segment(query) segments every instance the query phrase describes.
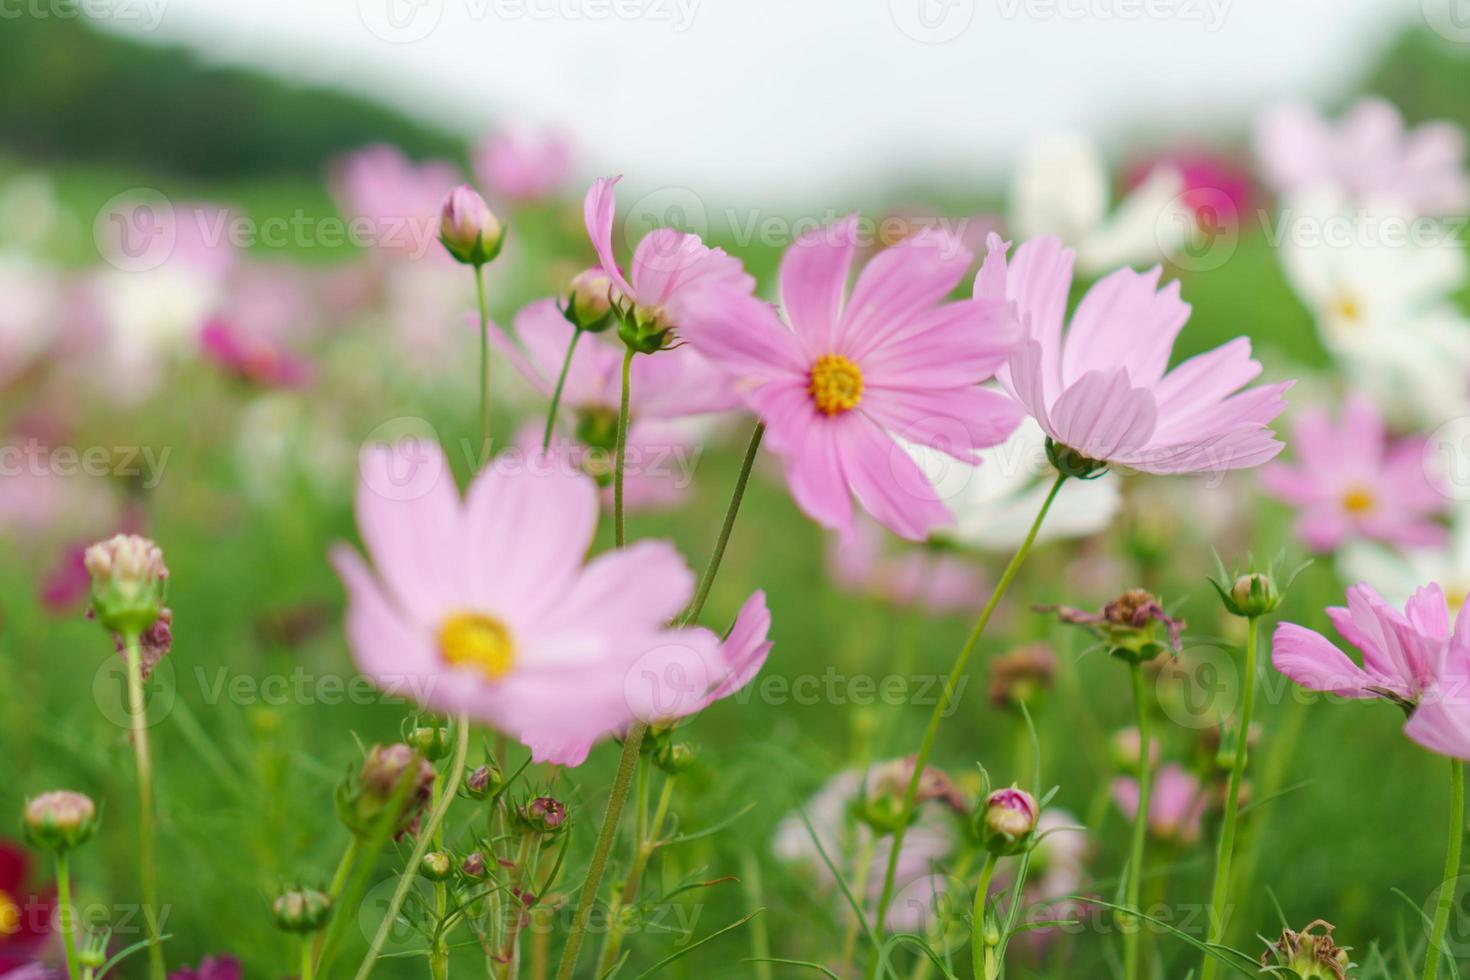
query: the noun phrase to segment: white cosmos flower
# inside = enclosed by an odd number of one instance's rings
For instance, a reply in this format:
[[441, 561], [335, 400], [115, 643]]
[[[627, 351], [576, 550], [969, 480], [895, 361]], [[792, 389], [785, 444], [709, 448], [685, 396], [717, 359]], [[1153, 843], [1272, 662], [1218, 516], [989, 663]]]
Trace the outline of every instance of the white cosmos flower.
[[1453, 237], [1426, 223], [1382, 206], [1352, 209], [1334, 192], [1317, 192], [1296, 198], [1284, 207], [1279, 228], [1279, 253], [1289, 281], [1315, 319], [1322, 342], [1340, 363], [1350, 382], [1375, 398], [1392, 422], [1413, 428], [1432, 427], [1470, 410], [1470, 323], [1451, 298], [1464, 283], [1467, 270], [1464, 251]]
[[1172, 167], [1157, 167], [1142, 183], [1123, 198], [1109, 216], [1108, 174], [1096, 146], [1081, 136], [1069, 134], [1051, 137], [1030, 147], [1021, 160], [1012, 185], [1010, 226], [1017, 239], [1025, 240], [1042, 235], [1055, 235], [1077, 252], [1077, 266], [1084, 275], [1095, 276], [1122, 266], [1154, 264], [1172, 255], [1184, 243], [1193, 219], [1181, 196], [1186, 188], [1183, 176]]
[[[910, 444], [907, 448], [954, 516], [954, 525], [936, 533], [957, 543], [988, 551], [1011, 551], [1021, 543], [1045, 500], [1056, 474], [1045, 454], [1045, 435], [1037, 423], [1028, 416], [1004, 443], [980, 453], [981, 464], [972, 467], [934, 449]], [[1116, 476], [1107, 474], [1094, 480], [1070, 480], [1064, 484], [1036, 540], [1040, 541], [1086, 537], [1106, 528], [1121, 504]]]

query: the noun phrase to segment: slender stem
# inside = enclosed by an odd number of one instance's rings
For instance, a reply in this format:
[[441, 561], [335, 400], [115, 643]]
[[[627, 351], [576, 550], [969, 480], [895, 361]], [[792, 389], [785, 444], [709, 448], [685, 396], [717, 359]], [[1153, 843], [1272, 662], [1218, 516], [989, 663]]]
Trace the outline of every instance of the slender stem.
[[621, 370], [621, 384], [620, 407], [617, 426], [614, 465], [614, 502], [615, 542], [617, 547], [622, 548], [626, 541], [624, 500], [625, 460], [626, 445], [629, 421], [630, 385], [630, 371], [635, 352], [630, 346], [625, 353]]
[[[1260, 624], [1259, 617], [1252, 616], [1248, 621], [1244, 682], [1245, 688], [1242, 706], [1235, 728], [1235, 752], [1224, 804], [1224, 815], [1217, 852], [1214, 883], [1210, 908], [1208, 942], [1214, 944], [1223, 942], [1229, 917], [1228, 908], [1239, 806], [1238, 802], [1245, 766], [1256, 683], [1256, 666]], [[1200, 974], [1201, 980], [1213, 980], [1217, 973], [1217, 958], [1206, 954]]]
[[[859, 902], [866, 896], [872, 868], [876, 858], [876, 850], [880, 838], [875, 834], [869, 834], [866, 844], [859, 850], [855, 877], [851, 889], [853, 895], [858, 897]], [[856, 943], [861, 925], [861, 911], [855, 910], [845, 934], [839, 961], [843, 974], [847, 973], [856, 947]]]
[[979, 980], [989, 975], [990, 971], [988, 967], [993, 953], [993, 948], [987, 940], [988, 895], [997, 860], [993, 853], [988, 853], [977, 884], [973, 903], [971, 944], [972, 950], [972, 966], [975, 977]]
[[[959, 653], [934, 708], [916, 758], [914, 770], [905, 794], [902, 815], [895, 833], [876, 914], [875, 932], [881, 933], [884, 927], [887, 909], [893, 893], [897, 866], [907, 828], [912, 818], [920, 780], [932, 752], [939, 728], [948, 710], [971, 656], [995, 611], [1032, 547], [1043, 522], [1067, 476], [1059, 473], [1025, 538], [1003, 573]], [[878, 951], [870, 951], [866, 976], [872, 979], [878, 970]]]
[[554, 430], [555, 422], [564, 387], [573, 359], [573, 354], [584, 331], [580, 328], [574, 328], [574, 332], [568, 345], [562, 366], [552, 394], [543, 435], [542, 452], [545, 453], [549, 448]]
[[304, 936], [302, 942], [300, 974], [299, 980], [313, 980], [314, 976], [315, 962], [312, 937]]
[[[635, 843], [634, 857], [614, 913], [632, 906], [637, 900], [641, 885], [641, 879], [652, 856], [659, 847], [660, 838], [672, 799], [675, 781], [671, 775], [664, 781], [651, 821], [647, 821], [647, 797], [646, 786], [640, 786], [640, 821], [639, 838]], [[624, 937], [625, 928], [620, 914], [613, 914], [610, 921], [602, 955], [599, 959], [598, 976], [604, 976], [614, 965]], [[645, 769], [640, 771], [640, 781], [642, 780]]]
[[1454, 903], [1465, 824], [1464, 763], [1457, 759], [1451, 759], [1451, 811], [1445, 867], [1426, 958], [1423, 980], [1436, 980], [1441, 960], [1445, 954], [1444, 938]]
[[[338, 906], [343, 891], [351, 875], [360, 852], [359, 839], [354, 833], [340, 859], [329, 888], [328, 894], [332, 901], [334, 907]], [[328, 929], [315, 934], [311, 941], [313, 952], [313, 965], [314, 969], [320, 966], [327, 937]]]
[[733, 529], [763, 436], [765, 429], [764, 423], [758, 423], [753, 430], [714, 550], [702, 575], [694, 601], [681, 619], [682, 624], [696, 622], [701, 614], [720, 566]]
[[[1138, 774], [1139, 795], [1133, 830], [1125, 893], [1125, 907], [1138, 911], [1149, 814], [1151, 785], [1149, 712], [1144, 674], [1140, 663], [1134, 662], [1130, 666], [1139, 739]], [[1119, 925], [1124, 941], [1124, 980], [1140, 980], [1140, 938], [1142, 921], [1134, 916], [1120, 915]]]
[[436, 833], [455, 797], [455, 793], [463, 777], [469, 742], [469, 718], [462, 712], [457, 720], [457, 742], [443, 793], [437, 804], [431, 811], [426, 825], [422, 827], [408, 861], [404, 868], [385, 915], [356, 974], [356, 980], [365, 980], [370, 974], [390, 933], [409, 890], [416, 878], [418, 871]]
[[72, 980], [78, 980], [80, 975], [75, 936], [75, 915], [72, 903], [69, 872], [69, 858], [66, 850], [58, 850], [55, 859], [58, 914], [58, 930], [62, 935], [68, 977]]
[[489, 316], [482, 265], [476, 264], [474, 269], [480, 325], [480, 347], [479, 388], [480, 417], [482, 441], [480, 457], [476, 469], [488, 461], [490, 443], [491, 411], [489, 392]]
[[139, 851], [140, 875], [144, 901], [144, 912], [149, 941], [149, 971], [153, 980], [165, 980], [166, 973], [157, 908], [157, 892], [154, 844], [152, 773], [148, 734], [148, 728], [139, 636], [135, 632], [124, 636], [128, 680], [130, 725], [137, 772], [137, 788], [139, 800]]
[[557, 980], [570, 980], [576, 967], [577, 959], [590, 915], [595, 904], [634, 773], [638, 765], [641, 745], [648, 728], [647, 723], [639, 722], [633, 725], [624, 741], [623, 750], [590, 866], [580, 894], [574, 918], [557, 972]]
[[519, 952], [517, 943], [522, 924], [528, 913], [522, 896], [524, 891], [533, 846], [538, 835], [528, 831], [523, 833], [515, 863], [515, 885], [508, 897], [507, 908], [510, 913], [509, 920], [505, 928], [507, 938], [502, 956], [503, 963], [501, 973], [502, 980], [513, 980], [519, 973]]

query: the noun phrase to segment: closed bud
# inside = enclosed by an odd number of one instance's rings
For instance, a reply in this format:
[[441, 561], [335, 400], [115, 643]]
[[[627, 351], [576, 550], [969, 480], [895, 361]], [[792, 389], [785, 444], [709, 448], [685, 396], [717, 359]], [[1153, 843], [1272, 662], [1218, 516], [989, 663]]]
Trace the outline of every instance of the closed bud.
[[413, 729], [409, 734], [407, 743], [428, 761], [434, 762], [444, 758], [450, 753], [451, 745], [448, 728], [428, 726], [421, 726]]
[[89, 928], [78, 945], [77, 956], [79, 965], [94, 971], [100, 970], [110, 958], [111, 929], [105, 927], [100, 929]]
[[662, 308], [649, 308], [636, 306], [619, 316], [618, 335], [625, 345], [636, 353], [653, 354], [668, 347], [673, 333]]
[[460, 871], [464, 878], [472, 882], [479, 882], [485, 880], [487, 876], [487, 867], [483, 853], [477, 850], [466, 856], [461, 864]]
[[450, 855], [442, 851], [432, 851], [424, 855], [418, 870], [420, 876], [434, 882], [444, 881], [449, 878], [453, 870], [453, 863]]
[[654, 754], [654, 761], [664, 772], [670, 775], [677, 775], [686, 771], [693, 765], [696, 759], [696, 752], [693, 746], [687, 743], [677, 742], [666, 742], [658, 747]]
[[1146, 662], [1167, 651], [1177, 652], [1181, 646], [1180, 635], [1185, 623], [1168, 615], [1159, 600], [1147, 591], [1133, 588], [1105, 604], [1100, 612], [1094, 613], [1070, 607], [1053, 607], [1063, 622], [1086, 627], [1104, 643], [1111, 655], [1133, 663]]
[[[401, 742], [386, 746], [374, 746], [370, 749], [356, 778], [348, 778], [337, 787], [336, 802], [339, 818], [359, 837], [369, 837], [376, 829], [378, 820], [390, 820], [395, 834], [406, 830], [429, 800], [435, 776], [433, 767], [411, 747]], [[389, 815], [387, 811], [398, 800], [398, 813]]]
[[571, 282], [563, 314], [566, 319], [580, 330], [595, 333], [603, 332], [616, 322], [616, 312], [613, 307], [614, 284], [602, 268], [591, 268], [579, 273]]
[[979, 836], [991, 852], [998, 855], [1013, 855], [1028, 849], [1039, 817], [1039, 808], [1035, 799], [1028, 792], [1015, 787], [995, 791], [987, 797], [977, 815], [979, 819]]
[[97, 811], [95, 803], [86, 795], [70, 791], [51, 791], [34, 798], [25, 805], [23, 819], [25, 836], [33, 846], [56, 852], [65, 852], [77, 847], [91, 837], [97, 826]]
[[491, 763], [480, 766], [466, 776], [463, 783], [465, 795], [474, 800], [483, 801], [495, 795], [504, 786], [504, 775], [496, 764]]
[[88, 547], [84, 555], [84, 564], [92, 580], [91, 593], [94, 615], [105, 628], [125, 636], [140, 634], [154, 624], [161, 612], [169, 574], [161, 550], [154, 542], [142, 536], [121, 534]]
[[538, 797], [523, 805], [519, 812], [523, 828], [533, 832], [552, 834], [558, 833], [565, 825], [568, 815], [566, 808], [560, 801], [550, 797]]
[[440, 241], [455, 259], [462, 263], [478, 267], [490, 262], [499, 254], [504, 242], [504, 228], [481, 195], [468, 185], [462, 185], [450, 191], [441, 206], [440, 221]]
[[1276, 609], [1281, 603], [1283, 598], [1270, 574], [1257, 572], [1238, 576], [1227, 591], [1218, 583], [1214, 583], [1228, 611], [1238, 616], [1253, 618], [1268, 614]]
[[273, 902], [272, 915], [278, 928], [291, 933], [308, 934], [316, 932], [325, 926], [332, 912], [331, 898], [323, 892], [307, 889], [299, 889], [283, 893]]

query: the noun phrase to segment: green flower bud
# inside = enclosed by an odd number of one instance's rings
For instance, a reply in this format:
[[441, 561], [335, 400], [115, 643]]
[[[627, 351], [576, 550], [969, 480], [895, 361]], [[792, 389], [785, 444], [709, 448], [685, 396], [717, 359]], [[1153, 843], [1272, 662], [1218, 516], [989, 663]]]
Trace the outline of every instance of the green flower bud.
[[326, 925], [332, 911], [332, 904], [329, 896], [320, 891], [305, 889], [284, 892], [273, 904], [272, 913], [276, 926], [286, 932], [305, 934], [317, 932]]
[[396, 834], [406, 830], [429, 800], [435, 775], [433, 767], [408, 745], [397, 743], [389, 746], [374, 746], [370, 749], [356, 778], [349, 776], [340, 783], [336, 792], [336, 805], [339, 817], [358, 837], [366, 837], [372, 834], [394, 801], [399, 799], [399, 810], [392, 820], [392, 829]]
[[[1283, 930], [1282, 937], [1278, 942], [1270, 943], [1260, 962], [1264, 968], [1276, 968], [1278, 973], [1285, 969], [1303, 980], [1346, 980], [1353, 965], [1347, 949], [1337, 946], [1332, 938], [1334, 926], [1320, 919], [1311, 923], [1301, 931]], [[1320, 934], [1313, 933], [1319, 926], [1324, 931]]]
[[504, 785], [504, 776], [498, 765], [491, 763], [479, 766], [465, 777], [463, 784], [464, 793], [471, 799], [478, 801], [486, 800], [497, 794]]
[[449, 730], [442, 727], [421, 726], [411, 730], [406, 742], [429, 762], [438, 761], [448, 756], [452, 747]]
[[33, 846], [60, 853], [71, 850], [85, 842], [95, 832], [98, 817], [95, 803], [87, 795], [69, 791], [50, 791], [30, 800], [25, 806], [23, 823], [26, 838]]
[[447, 880], [453, 872], [453, 863], [450, 855], [442, 851], [432, 851], [424, 855], [418, 870], [419, 875], [430, 881], [437, 882]]
[[91, 598], [96, 619], [108, 630], [125, 636], [142, 634], [159, 618], [163, 606], [169, 573], [160, 548], [149, 539], [136, 535], [118, 535], [87, 548], [83, 562], [92, 579]]
[[482, 266], [497, 257], [504, 243], [505, 228], [480, 195], [468, 185], [462, 185], [450, 191], [441, 206], [440, 223], [440, 241], [455, 259], [464, 264]]
[[614, 284], [602, 268], [591, 268], [580, 273], [572, 280], [563, 311], [564, 317], [578, 329], [592, 333], [600, 333], [611, 327], [618, 319], [613, 302]]
[[689, 769], [695, 763], [697, 753], [693, 746], [687, 743], [666, 742], [658, 747], [654, 754], [654, 761], [664, 772], [672, 776], [681, 774]]

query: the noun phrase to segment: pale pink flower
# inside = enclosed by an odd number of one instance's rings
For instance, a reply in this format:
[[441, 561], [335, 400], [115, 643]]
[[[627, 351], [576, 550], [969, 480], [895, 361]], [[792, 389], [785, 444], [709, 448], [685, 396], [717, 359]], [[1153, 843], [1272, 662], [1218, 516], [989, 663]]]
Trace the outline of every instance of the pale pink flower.
[[245, 381], [264, 387], [298, 387], [307, 383], [313, 374], [310, 365], [264, 337], [247, 333], [228, 320], [217, 318], [206, 322], [200, 333], [200, 344], [206, 359]]
[[475, 150], [473, 164], [477, 177], [497, 201], [515, 203], [551, 197], [564, 188], [572, 175], [573, 149], [571, 139], [558, 132], [510, 128], [488, 135]]
[[1020, 332], [1006, 302], [944, 302], [971, 265], [972, 255], [952, 236], [932, 229], [921, 231], [873, 257], [847, 293], [858, 219], [856, 215], [801, 237], [785, 252], [780, 273], [784, 321], [769, 304], [722, 289], [699, 292], [682, 334], [692, 345], [731, 373], [768, 429], [768, 444], [785, 462], [788, 481], [799, 507], [824, 526], [853, 534], [852, 498], [891, 531], [916, 541], [953, 521], [950, 512], [904, 446], [916, 442], [973, 464], [978, 450], [1003, 442], [1021, 419], [1018, 407], [1001, 393], [978, 386], [1009, 358]]
[[1259, 374], [1262, 367], [1250, 357], [1250, 340], [1242, 337], [1167, 369], [1175, 339], [1189, 317], [1190, 307], [1180, 299], [1177, 281], [1159, 289], [1160, 268], [1144, 273], [1122, 268], [1095, 283], [1079, 303], [1064, 337], [1063, 326], [1075, 254], [1054, 237], [1041, 237], [1022, 244], [1007, 267], [1002, 247], [992, 244], [992, 256], [975, 280], [976, 299], [1014, 302], [1030, 336], [997, 376], [1052, 439], [1088, 459], [1158, 474], [1220, 471], [1257, 466], [1273, 458], [1283, 448], [1267, 425], [1285, 408], [1282, 396], [1292, 382], [1239, 390]]
[[985, 578], [974, 564], [951, 552], [908, 546], [899, 551], [885, 549], [886, 534], [878, 523], [860, 516], [856, 521], [853, 535], [831, 535], [827, 550], [828, 577], [845, 590], [861, 596], [873, 596], [901, 607], [916, 606], [932, 613], [965, 613], [974, 611], [984, 596]]
[[666, 228], [655, 229], [641, 239], [633, 254], [630, 274], [625, 277], [616, 260], [612, 239], [615, 220], [615, 185], [622, 177], [596, 179], [584, 199], [584, 217], [587, 230], [602, 267], [623, 296], [645, 315], [675, 328], [682, 325], [684, 306], [692, 294], [715, 286], [745, 296], [754, 290], [754, 280], [745, 271], [741, 262], [721, 249], [706, 246], [698, 236]]
[[[651, 419], [635, 421], [630, 425], [625, 446], [623, 507], [626, 514], [669, 509], [682, 505], [691, 495], [693, 468], [700, 455], [700, 448], [687, 423]], [[614, 506], [613, 469], [614, 444], [595, 444], [555, 433], [548, 448], [549, 455], [572, 470], [584, 473], [599, 482], [602, 507], [610, 512]], [[543, 422], [529, 419], [517, 432], [516, 445], [521, 452], [534, 456], [540, 452], [544, 435]]]
[[1421, 587], [1407, 602], [1402, 612], [1388, 604], [1370, 585], [1359, 584], [1347, 590], [1347, 608], [1331, 607], [1325, 611], [1339, 634], [1363, 655], [1361, 668], [1321, 634], [1291, 623], [1281, 623], [1274, 632], [1272, 658], [1275, 668], [1305, 688], [1353, 699], [1384, 698], [1413, 712], [1403, 731], [1409, 738], [1434, 751], [1457, 758], [1470, 759], [1470, 620], [1462, 606], [1452, 633], [1446, 596], [1437, 583]]
[[1309, 547], [1320, 552], [1332, 552], [1348, 539], [1365, 538], [1404, 548], [1435, 546], [1445, 541], [1447, 531], [1433, 520], [1447, 509], [1448, 499], [1428, 478], [1422, 460], [1424, 439], [1388, 439], [1382, 415], [1372, 400], [1357, 394], [1346, 399], [1340, 419], [1335, 425], [1323, 408], [1304, 409], [1292, 428], [1292, 442], [1298, 463], [1274, 463], [1263, 470], [1260, 478], [1267, 492], [1299, 509], [1296, 532]]
[[[1149, 832], [1161, 840], [1190, 845], [1199, 839], [1202, 819], [1208, 803], [1207, 792], [1196, 776], [1175, 763], [1163, 765], [1156, 773], [1151, 787], [1148, 818]], [[1131, 777], [1118, 777], [1112, 784], [1113, 801], [1130, 821], [1135, 819], [1138, 811], [1139, 787], [1137, 780]]]
[[545, 460], [491, 462], [460, 499], [443, 453], [436, 445], [408, 441], [365, 448], [356, 503], [358, 523], [373, 569], [348, 545], [334, 547], [331, 558], [349, 593], [346, 629], [359, 669], [384, 690], [450, 716], [463, 712], [528, 745], [535, 760], [577, 766], [595, 744], [638, 721], [682, 717], [747, 681], [764, 657], [751, 622], [765, 623], [763, 596], [748, 602], [726, 645], [707, 629], [667, 627], [692, 596], [695, 577], [669, 543], [646, 541], [584, 561], [599, 513], [594, 482]]
[[343, 213], [354, 222], [364, 223], [372, 245], [386, 253], [417, 258], [433, 253], [450, 260], [437, 246], [441, 205], [448, 192], [463, 181], [457, 167], [446, 161], [434, 160], [416, 164], [395, 146], [378, 143], [355, 151], [334, 162], [329, 182], [331, 191]]
[[1407, 129], [1397, 107], [1378, 97], [1358, 102], [1334, 125], [1308, 104], [1285, 104], [1263, 113], [1256, 125], [1254, 141], [1264, 181], [1281, 195], [1328, 189], [1343, 193], [1360, 203], [1372, 201], [1404, 207], [1416, 214], [1440, 215], [1459, 212], [1470, 204], [1470, 178], [1465, 171], [1465, 139], [1460, 129], [1450, 122], [1433, 122]]

